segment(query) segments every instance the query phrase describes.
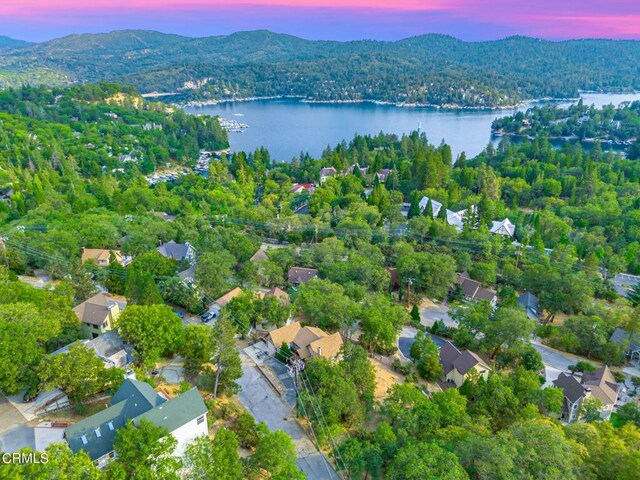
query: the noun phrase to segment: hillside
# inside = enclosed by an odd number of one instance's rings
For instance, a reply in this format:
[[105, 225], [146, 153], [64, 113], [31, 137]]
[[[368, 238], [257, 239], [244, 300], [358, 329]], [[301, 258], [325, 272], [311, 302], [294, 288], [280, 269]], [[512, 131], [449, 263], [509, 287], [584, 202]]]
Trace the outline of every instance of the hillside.
[[317, 101], [374, 100], [404, 103], [490, 107], [509, 105], [525, 100], [542, 97], [575, 97], [579, 90], [623, 90], [640, 89], [637, 66], [640, 62], [640, 43], [632, 41], [586, 40], [552, 42], [523, 37], [511, 37], [503, 40], [486, 42], [464, 42], [448, 36], [430, 34], [393, 42], [371, 41], [313, 41], [266, 31], [239, 32], [232, 35], [192, 38], [149, 31], [126, 30], [102, 34], [74, 35], [0, 53], [0, 86], [14, 86], [24, 82], [62, 85], [82, 81], [116, 80], [136, 86], [141, 92], [164, 91], [181, 91], [185, 99], [195, 100], [250, 96], [299, 95]]
[[34, 44], [21, 40], [16, 39], [9, 37], [0, 35], [0, 49], [7, 49], [27, 47]]

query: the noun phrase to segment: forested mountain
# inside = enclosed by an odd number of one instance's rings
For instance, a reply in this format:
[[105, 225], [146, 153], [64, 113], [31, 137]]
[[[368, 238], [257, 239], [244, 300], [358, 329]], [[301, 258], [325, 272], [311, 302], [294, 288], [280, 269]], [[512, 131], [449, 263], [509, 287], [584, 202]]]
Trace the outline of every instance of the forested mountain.
[[417, 103], [479, 107], [494, 107], [539, 97], [576, 97], [579, 90], [627, 90], [640, 88], [637, 66], [640, 62], [640, 43], [631, 41], [587, 40], [552, 42], [522, 37], [486, 42], [464, 42], [448, 36], [430, 34], [393, 42], [371, 41], [312, 41], [266, 31], [240, 32], [233, 35], [192, 38], [149, 31], [126, 30], [103, 34], [72, 35], [0, 54], [0, 87], [26, 83], [67, 84], [82, 81], [118, 80], [135, 86], [143, 92], [162, 91], [179, 91], [185, 99], [208, 99], [255, 96], [296, 95], [319, 101], [377, 100], [398, 103]]
[[15, 39], [5, 36], [0, 35], [0, 49], [11, 48], [19, 48], [29, 46], [33, 44], [22, 40]]

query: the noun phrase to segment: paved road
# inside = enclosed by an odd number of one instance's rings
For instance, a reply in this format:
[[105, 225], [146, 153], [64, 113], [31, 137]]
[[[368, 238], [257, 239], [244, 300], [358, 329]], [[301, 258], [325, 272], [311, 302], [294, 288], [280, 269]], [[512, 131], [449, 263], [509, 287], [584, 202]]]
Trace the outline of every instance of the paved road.
[[243, 365], [243, 375], [238, 382], [241, 387], [239, 398], [244, 407], [255, 417], [256, 421], [264, 421], [271, 431], [282, 430], [291, 436], [296, 446], [298, 457], [297, 463], [300, 469], [305, 472], [308, 480], [340, 480], [325, 458], [317, 449], [295, 418], [294, 412], [289, 405], [280, 399], [261, 374], [253, 362], [244, 352], [240, 352]]
[[556, 350], [542, 344], [535, 340], [531, 340], [531, 345], [541, 354], [542, 360], [545, 366], [545, 377], [546, 381], [544, 386], [552, 386], [552, 381], [556, 380], [561, 372], [569, 373], [568, 366], [576, 364], [579, 360], [587, 360], [580, 357], [567, 353]]
[[443, 320], [447, 327], [458, 328], [457, 322], [454, 322], [449, 315], [449, 306], [446, 304], [434, 304], [427, 306], [420, 311], [421, 319], [421, 323], [429, 328], [438, 320]]
[[12, 453], [24, 447], [28, 446], [35, 449], [35, 440], [34, 429], [27, 425], [27, 420], [5, 397], [0, 394], [0, 452]]

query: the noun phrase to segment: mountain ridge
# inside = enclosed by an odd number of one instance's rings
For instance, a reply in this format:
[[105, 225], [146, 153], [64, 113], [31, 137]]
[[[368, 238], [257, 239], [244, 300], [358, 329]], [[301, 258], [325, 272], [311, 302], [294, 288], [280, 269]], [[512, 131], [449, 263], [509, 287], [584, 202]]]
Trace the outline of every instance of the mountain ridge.
[[376, 100], [398, 103], [492, 107], [510, 105], [535, 98], [576, 96], [578, 90], [640, 90], [640, 77], [636, 65], [640, 64], [640, 42], [625, 40], [576, 40], [557, 42], [521, 36], [482, 42], [466, 42], [449, 35], [427, 34], [394, 41], [364, 40], [350, 41], [310, 40], [266, 30], [242, 31], [227, 35], [192, 37], [164, 33], [152, 30], [117, 30], [112, 32], [96, 34], [76, 34], [23, 47], [0, 50], [0, 87], [14, 86], [24, 83], [55, 85], [83, 82], [117, 81], [136, 86], [141, 92], [164, 91], [180, 91], [185, 99], [191, 100], [283, 95], [300, 95], [310, 100], [329, 101]]

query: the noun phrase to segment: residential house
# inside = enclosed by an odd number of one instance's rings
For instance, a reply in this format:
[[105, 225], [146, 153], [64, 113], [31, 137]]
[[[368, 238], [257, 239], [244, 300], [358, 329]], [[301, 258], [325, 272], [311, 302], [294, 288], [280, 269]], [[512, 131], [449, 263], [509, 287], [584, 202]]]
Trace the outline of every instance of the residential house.
[[290, 303], [290, 298], [288, 294], [283, 290], [278, 287], [274, 287], [266, 291], [258, 293], [258, 298], [262, 299], [269, 296], [273, 296], [283, 303], [288, 304]]
[[120, 265], [127, 266], [131, 261], [131, 257], [124, 256], [119, 250], [99, 249], [84, 248], [83, 246], [81, 258], [82, 262], [90, 261], [101, 267], [109, 267], [112, 252], [115, 258], [115, 259]]
[[505, 236], [510, 238], [514, 237], [515, 233], [515, 225], [511, 223], [509, 219], [505, 218], [504, 220], [500, 221], [494, 221], [490, 230], [490, 234], [496, 234]]
[[459, 388], [470, 375], [476, 374], [482, 377], [486, 380], [491, 370], [489, 366], [475, 353], [468, 350], [459, 351], [452, 343], [447, 341], [440, 347], [439, 354], [440, 360], [443, 370], [445, 384], [452, 384]]
[[176, 217], [175, 215], [171, 215], [166, 213], [167, 212], [152, 212], [153, 215], [168, 222], [172, 222], [175, 221]]
[[288, 272], [288, 282], [292, 284], [297, 285], [303, 284], [312, 279], [317, 277], [318, 273], [318, 270], [310, 268], [296, 267], [291, 267]]
[[333, 167], [325, 167], [320, 170], [320, 183], [324, 183], [328, 178], [333, 177], [337, 175], [337, 170]]
[[14, 195], [14, 189], [12, 188], [6, 188], [1, 190], [0, 191], [0, 201], [6, 202], [10, 201], [12, 195]]
[[423, 196], [419, 202], [419, 207], [421, 212], [425, 212], [424, 211], [430, 200], [432, 205], [432, 217], [435, 218], [438, 216], [443, 205], [442, 203], [428, 197]]
[[74, 453], [84, 450], [98, 467], [103, 468], [115, 457], [114, 444], [118, 430], [131, 421], [138, 426], [143, 418], [159, 427], [166, 428], [177, 441], [177, 446], [174, 455], [181, 456], [189, 443], [199, 436], [209, 434], [206, 419], [207, 409], [196, 387], [172, 399], [155, 391], [149, 384], [131, 379], [126, 379], [112, 398], [109, 407], [67, 428], [64, 433], [64, 437]]
[[301, 359], [310, 358], [316, 356], [321, 356], [328, 359], [334, 359], [339, 353], [342, 346], [342, 339], [340, 333], [328, 334], [319, 328], [313, 327], [302, 327], [299, 321], [271, 331], [266, 338], [266, 343], [270, 349], [270, 353], [274, 354], [280, 349], [283, 344], [289, 345], [292, 351]]
[[490, 289], [483, 288], [480, 283], [470, 278], [467, 272], [463, 272], [457, 276], [454, 288], [460, 288], [464, 299], [468, 301], [475, 301], [486, 300], [494, 307], [496, 306], [498, 298], [496, 292]]
[[[465, 209], [455, 212], [447, 209], [446, 211], [447, 223], [455, 227], [460, 232], [464, 230], [465, 216], [469, 214], [469, 209]], [[478, 212], [476, 204], [470, 206], [473, 215], [477, 216]], [[472, 227], [477, 229], [477, 224]]]
[[536, 320], [539, 318], [538, 301], [538, 297], [532, 293], [527, 291], [520, 295], [517, 300], [518, 304], [522, 306], [525, 310], [527, 315], [530, 319]]
[[195, 282], [195, 265], [191, 265], [189, 268], [178, 273], [178, 275], [183, 281], [186, 285], [194, 284]]
[[217, 318], [222, 308], [228, 304], [232, 299], [242, 294], [243, 290], [238, 286], [219, 298], [209, 307], [208, 311], [213, 312]]
[[616, 328], [611, 337], [610, 341], [623, 346], [625, 355], [629, 358], [632, 363], [640, 363], [640, 334], [631, 334], [621, 328]]
[[250, 259], [250, 261], [256, 261], [269, 260], [269, 258], [266, 253], [263, 249], [259, 249]]
[[290, 193], [297, 195], [306, 192], [313, 193], [314, 189], [315, 189], [315, 185], [310, 183], [294, 183], [290, 189]]
[[385, 183], [387, 180], [391, 172], [391, 169], [385, 168], [384, 168], [375, 174], [377, 177], [380, 183]]
[[99, 336], [90, 340], [84, 339], [73, 342], [53, 352], [53, 355], [67, 353], [72, 345], [81, 344], [87, 349], [94, 352], [96, 356], [102, 360], [105, 364], [105, 368], [112, 368], [114, 367], [124, 369], [132, 362], [132, 350], [130, 346], [126, 346], [118, 334], [115, 330], [110, 330]]
[[124, 308], [126, 304], [118, 302], [103, 293], [99, 293], [73, 308], [73, 310], [81, 322], [81, 331], [86, 338], [96, 338], [100, 335], [111, 330], [114, 322]]
[[603, 366], [594, 372], [584, 372], [580, 381], [575, 376], [562, 372], [553, 383], [555, 387], [562, 389], [564, 394], [564, 401], [561, 419], [568, 423], [576, 421], [580, 415], [580, 408], [585, 399], [590, 398], [596, 398], [602, 402], [601, 415], [604, 419], [609, 418], [612, 412], [618, 398], [619, 386], [615, 380], [611, 372], [607, 366]]
[[185, 262], [194, 265], [196, 258], [196, 253], [194, 248], [189, 242], [181, 243], [177, 243], [172, 240], [166, 243], [162, 243], [157, 247], [157, 251], [162, 255], [167, 258], [173, 259], [179, 262]]
[[361, 175], [365, 176], [368, 172], [369, 167], [361, 167], [357, 164], [352, 164], [348, 169], [342, 172], [342, 175], [345, 176], [348, 174], [354, 174], [357, 168], [359, 170]]

